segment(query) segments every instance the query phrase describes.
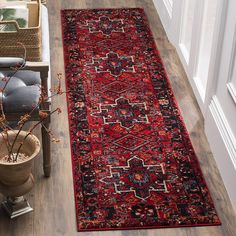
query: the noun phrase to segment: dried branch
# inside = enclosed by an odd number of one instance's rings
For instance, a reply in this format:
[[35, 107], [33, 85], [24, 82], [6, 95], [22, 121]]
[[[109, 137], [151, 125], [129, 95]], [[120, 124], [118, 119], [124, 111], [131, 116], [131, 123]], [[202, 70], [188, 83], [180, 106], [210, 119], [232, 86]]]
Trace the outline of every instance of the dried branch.
[[61, 110], [58, 108], [53, 111], [49, 113], [48, 114], [47, 116], [39, 121], [34, 125], [33, 126], [33, 127], [29, 129], [28, 133], [24, 138], [22, 142], [21, 142], [19, 147], [18, 148], [17, 153], [13, 161], [16, 162], [21, 149], [25, 141], [30, 134], [32, 134], [32, 132], [38, 125], [43, 123], [47, 118], [56, 112], [58, 112], [58, 114], [61, 113]]

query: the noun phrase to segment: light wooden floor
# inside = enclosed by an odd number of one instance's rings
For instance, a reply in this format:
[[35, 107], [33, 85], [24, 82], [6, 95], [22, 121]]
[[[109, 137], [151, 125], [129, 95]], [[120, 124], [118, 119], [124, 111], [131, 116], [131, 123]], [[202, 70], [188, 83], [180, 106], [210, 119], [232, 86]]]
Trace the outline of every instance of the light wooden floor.
[[67, 8], [95, 8], [118, 7], [143, 7], [148, 15], [149, 21], [164, 62], [170, 80], [176, 97], [193, 143], [195, 149], [200, 161], [204, 175], [213, 197], [213, 198], [223, 226], [211, 227], [177, 228], [173, 229], [160, 229], [129, 231], [115, 231], [80, 233], [76, 233], [76, 227], [71, 165], [66, 103], [65, 97], [56, 98], [53, 103], [55, 107], [60, 106], [64, 112], [59, 116], [54, 116], [52, 123], [52, 127], [56, 134], [62, 138], [61, 144], [57, 144], [52, 147], [53, 169], [52, 177], [48, 179], [44, 178], [42, 172], [42, 156], [36, 160], [34, 171], [36, 183], [35, 187], [29, 195], [29, 199], [35, 210], [34, 213], [29, 214], [15, 220], [10, 221], [6, 216], [2, 210], [0, 210], [0, 236], [58, 236], [62, 235], [71, 236], [80, 235], [105, 236], [109, 235], [118, 236], [152, 236], [156, 235], [161, 236], [231, 236], [236, 235], [236, 217], [234, 213], [224, 186], [212, 155], [205, 135], [203, 131], [203, 120], [192, 91], [174, 48], [170, 44], [167, 39], [154, 6], [151, 0], [48, 0], [48, 6], [50, 18], [51, 51], [52, 74], [55, 78], [56, 73], [64, 72], [62, 43], [61, 38], [60, 13], [60, 9]]

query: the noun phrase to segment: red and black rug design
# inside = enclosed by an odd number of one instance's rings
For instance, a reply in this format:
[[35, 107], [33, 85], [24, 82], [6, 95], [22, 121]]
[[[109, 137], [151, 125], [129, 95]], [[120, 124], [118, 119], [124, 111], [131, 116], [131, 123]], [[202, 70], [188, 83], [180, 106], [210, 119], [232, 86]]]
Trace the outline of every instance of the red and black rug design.
[[68, 92], [68, 106], [74, 181], [75, 196], [78, 230], [82, 231], [91, 230], [127, 229], [212, 225], [219, 225], [220, 223], [186, 129], [176, 103], [158, 51], [156, 47], [143, 9], [95, 9], [93, 10], [62, 10], [62, 19], [66, 80]]

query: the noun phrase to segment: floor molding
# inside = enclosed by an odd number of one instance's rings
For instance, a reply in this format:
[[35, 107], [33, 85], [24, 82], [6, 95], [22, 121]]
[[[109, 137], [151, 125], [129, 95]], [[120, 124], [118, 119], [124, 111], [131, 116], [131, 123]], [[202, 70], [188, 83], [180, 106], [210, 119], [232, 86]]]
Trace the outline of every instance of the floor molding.
[[236, 170], [236, 140], [230, 127], [222, 109], [220, 105], [216, 96], [213, 96], [213, 98], [209, 108], [216, 123], [218, 129], [220, 133], [226, 147], [229, 153], [230, 158]]
[[236, 210], [236, 190], [235, 186], [236, 172], [236, 140], [231, 129], [223, 111], [219, 102], [216, 96], [213, 96], [212, 100], [209, 107], [205, 122], [205, 130], [216, 161], [221, 174], [235, 210]]

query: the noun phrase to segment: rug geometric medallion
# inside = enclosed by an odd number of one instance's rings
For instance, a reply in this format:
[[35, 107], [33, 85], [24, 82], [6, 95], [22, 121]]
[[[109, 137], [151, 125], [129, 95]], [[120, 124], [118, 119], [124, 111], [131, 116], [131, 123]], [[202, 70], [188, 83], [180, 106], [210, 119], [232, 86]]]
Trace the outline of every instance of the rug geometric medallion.
[[157, 49], [145, 15], [143, 9], [133, 8], [126, 9], [62, 10], [62, 23], [68, 107], [76, 210], [78, 231], [127, 229], [219, 225], [220, 221], [217, 215], [188, 134], [182, 119], [165, 71], [160, 55]]

